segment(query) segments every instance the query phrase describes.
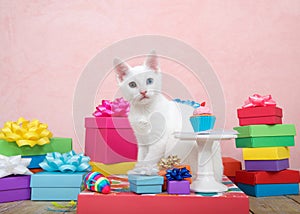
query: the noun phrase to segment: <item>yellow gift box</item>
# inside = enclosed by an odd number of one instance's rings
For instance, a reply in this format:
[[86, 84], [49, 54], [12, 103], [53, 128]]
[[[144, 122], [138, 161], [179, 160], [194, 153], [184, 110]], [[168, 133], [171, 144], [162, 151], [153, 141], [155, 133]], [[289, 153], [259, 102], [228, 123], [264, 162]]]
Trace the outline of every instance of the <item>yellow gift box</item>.
[[105, 176], [123, 174], [127, 174], [128, 171], [133, 169], [135, 166], [136, 162], [125, 162], [113, 164], [105, 164], [98, 162], [90, 162], [90, 164], [92, 167], [92, 171], [95, 172], [99, 172]]
[[285, 159], [290, 157], [290, 151], [288, 147], [266, 147], [264, 148], [243, 148], [243, 156], [244, 160], [280, 160]]

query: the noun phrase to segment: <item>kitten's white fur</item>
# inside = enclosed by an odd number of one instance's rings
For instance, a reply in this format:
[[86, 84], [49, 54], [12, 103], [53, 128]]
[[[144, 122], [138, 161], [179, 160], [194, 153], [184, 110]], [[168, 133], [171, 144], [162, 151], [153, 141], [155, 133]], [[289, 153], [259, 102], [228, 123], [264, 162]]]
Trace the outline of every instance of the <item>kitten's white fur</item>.
[[[136, 136], [138, 144], [138, 160], [135, 169], [130, 173], [147, 174], [155, 174], [156, 165], [161, 158], [170, 155], [178, 155], [183, 163], [190, 164], [194, 175], [197, 170], [197, 147], [195, 142], [191, 141], [180, 141], [174, 138], [173, 133], [177, 131], [192, 132], [193, 130], [188, 118], [193, 114], [193, 108], [187, 105], [177, 103], [169, 100], [161, 93], [162, 79], [156, 53], [152, 51], [145, 61], [144, 65], [134, 67], [130, 67], [127, 63], [123, 62], [119, 59], [114, 60], [115, 69], [117, 74], [119, 85], [123, 94], [124, 98], [130, 102], [129, 120]], [[223, 175], [217, 175], [218, 178]]]

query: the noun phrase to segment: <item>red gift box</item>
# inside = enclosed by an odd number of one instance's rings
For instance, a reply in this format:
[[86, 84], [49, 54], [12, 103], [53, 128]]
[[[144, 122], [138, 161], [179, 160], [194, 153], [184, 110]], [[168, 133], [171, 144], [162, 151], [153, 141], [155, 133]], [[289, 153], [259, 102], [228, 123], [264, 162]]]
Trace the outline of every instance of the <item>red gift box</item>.
[[282, 109], [278, 107], [274, 106], [265, 106], [261, 107], [255, 107], [241, 108], [237, 110], [237, 112], [239, 120], [239, 125], [242, 126], [250, 125], [267, 124], [282, 124]]
[[232, 158], [228, 157], [222, 157], [222, 160], [224, 168], [224, 175], [226, 175], [226, 176], [231, 178], [236, 176], [236, 171], [238, 171], [242, 169], [241, 166], [241, 162]]
[[230, 189], [226, 192], [214, 195], [216, 196], [197, 194], [192, 192], [188, 195], [173, 195], [165, 193], [157, 194], [147, 194], [141, 195], [130, 192], [112, 192], [109, 194], [104, 194], [93, 192], [83, 191], [78, 196], [77, 214], [85, 214], [112, 213], [133, 214], [137, 214], [144, 213], [142, 214], [165, 213], [179, 214], [186, 213], [190, 214], [207, 213], [219, 213], [242, 214], [249, 214], [249, 200], [247, 196], [226, 178], [223, 178], [223, 183]]
[[299, 171], [293, 170], [283, 170], [278, 172], [258, 171], [248, 171], [242, 170], [236, 172], [236, 176], [235, 181], [236, 183], [240, 183], [252, 185], [261, 184], [274, 184], [293, 183], [299, 183], [300, 179]]
[[137, 142], [134, 134], [127, 117], [90, 117], [85, 119], [85, 126], [86, 130], [85, 141], [85, 154], [91, 158], [91, 161], [99, 162], [107, 164], [122, 162], [127, 162], [136, 161], [137, 157]]

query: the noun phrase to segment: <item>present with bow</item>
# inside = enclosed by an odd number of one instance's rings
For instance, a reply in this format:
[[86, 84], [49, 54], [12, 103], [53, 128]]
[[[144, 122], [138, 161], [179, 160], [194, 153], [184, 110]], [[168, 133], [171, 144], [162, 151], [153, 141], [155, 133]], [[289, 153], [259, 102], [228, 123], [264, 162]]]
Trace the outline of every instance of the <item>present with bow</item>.
[[30, 121], [25, 119], [21, 117], [16, 122], [9, 121], [5, 123], [3, 128], [0, 131], [0, 154], [7, 156], [13, 156], [20, 155], [25, 158], [31, 158], [31, 162], [28, 168], [36, 168], [40, 162], [44, 159], [45, 154], [52, 152], [68, 152], [72, 150], [72, 138], [62, 138], [52, 137], [53, 135], [48, 129], [48, 125], [37, 120]]
[[137, 157], [137, 144], [136, 139], [128, 119], [129, 107], [129, 103], [122, 98], [118, 98], [113, 101], [106, 100], [102, 100], [101, 105], [97, 106], [96, 110], [93, 114], [94, 117], [89, 117], [85, 118], [85, 126], [86, 130], [85, 135], [85, 154], [89, 156], [93, 162], [100, 162], [106, 164], [110, 164], [124, 162], [129, 162], [136, 161]]
[[276, 104], [275, 100], [273, 100], [271, 95], [262, 96], [258, 94], [254, 94], [247, 99], [242, 107], [237, 110], [237, 112], [239, 120], [239, 125], [242, 126], [252, 125], [267, 124], [271, 125], [272, 124], [282, 124], [282, 109], [276, 106]]
[[[161, 158], [157, 165], [158, 165], [159, 171], [158, 173], [159, 175], [164, 177], [164, 183], [162, 188], [164, 192], [165, 191], [167, 190], [168, 182], [166, 175], [168, 170], [176, 168], [178, 169], [185, 168], [192, 174], [191, 169], [189, 165], [182, 165], [181, 162], [180, 157], [179, 159], [177, 155], [170, 155], [166, 158]], [[189, 183], [190, 185], [192, 182], [192, 178], [190, 177], [185, 177], [184, 180], [187, 180]]]
[[177, 168], [169, 169], [166, 171], [167, 185], [167, 192], [170, 194], [190, 194], [190, 182], [184, 179], [190, 178], [193, 176], [189, 173], [191, 172], [185, 167], [181, 168]]
[[21, 158], [21, 155], [8, 157], [9, 156], [0, 155], [0, 203], [7, 202], [23, 200], [27, 200], [30, 199], [30, 185], [29, 187], [30, 179], [30, 175], [33, 173], [27, 168], [31, 160], [29, 159]]
[[77, 195], [81, 192], [82, 188], [82, 182], [85, 174], [91, 170], [91, 166], [89, 164], [90, 158], [81, 154], [77, 154], [73, 151], [63, 154], [55, 152], [47, 154], [43, 162], [40, 163], [40, 167], [45, 171], [36, 173], [31, 176], [31, 181], [30, 185], [31, 189], [31, 200], [77, 200]]

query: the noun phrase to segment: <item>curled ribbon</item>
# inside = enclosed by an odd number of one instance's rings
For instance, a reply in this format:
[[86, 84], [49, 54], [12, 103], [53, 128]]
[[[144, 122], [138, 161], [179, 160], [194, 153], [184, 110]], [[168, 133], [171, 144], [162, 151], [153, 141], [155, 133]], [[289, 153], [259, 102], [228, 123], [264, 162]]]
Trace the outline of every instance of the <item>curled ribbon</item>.
[[185, 178], [189, 178], [193, 176], [191, 175], [189, 170], [185, 167], [183, 168], [175, 168], [167, 170], [167, 172], [166, 177], [168, 181], [177, 180], [175, 181], [180, 181], [184, 179]]
[[96, 111], [92, 114], [96, 117], [127, 117], [128, 115], [129, 110], [130, 106], [128, 101], [127, 101], [122, 98], [117, 98], [113, 101], [106, 100], [102, 100], [102, 104], [97, 106], [96, 109]]
[[48, 152], [43, 162], [39, 163], [40, 167], [46, 171], [52, 171], [71, 172], [78, 172], [89, 171], [91, 170], [91, 166], [89, 164], [90, 158], [81, 154], [77, 154], [73, 151], [70, 151], [70, 152], [62, 154], [57, 152], [49, 153]]
[[18, 174], [27, 175], [31, 175], [32, 173], [27, 167], [30, 163], [31, 162], [31, 158], [21, 158], [21, 155], [16, 156], [12, 156], [8, 157], [3, 155], [0, 155], [0, 178], [10, 175], [14, 174], [15, 175], [20, 175]]
[[21, 117], [22, 118], [19, 118], [17, 122], [6, 122], [3, 127], [0, 131], [0, 138], [9, 142], [16, 142], [16, 143], [19, 147], [23, 146], [28, 145], [32, 147], [36, 145], [42, 145], [49, 144], [50, 142], [49, 138], [53, 137], [52, 136], [52, 134], [48, 129], [47, 131], [48, 126], [47, 124], [41, 123], [37, 120], [28, 121]]
[[173, 168], [175, 166], [181, 165], [180, 164], [180, 160], [181, 162], [180, 158], [177, 157], [177, 155], [170, 155], [166, 158], [161, 158], [157, 165], [159, 166], [157, 167], [161, 170]]
[[242, 108], [256, 107], [271, 106], [276, 106], [276, 102], [273, 100], [271, 95], [262, 96], [258, 94], [254, 94], [254, 95], [249, 97], [247, 101], [246, 99], [244, 106], [243, 104]]
[[200, 105], [200, 104], [194, 101], [188, 100], [182, 100], [178, 98], [174, 99], [173, 100], [173, 101], [184, 104], [191, 106], [194, 108], [198, 108]]

